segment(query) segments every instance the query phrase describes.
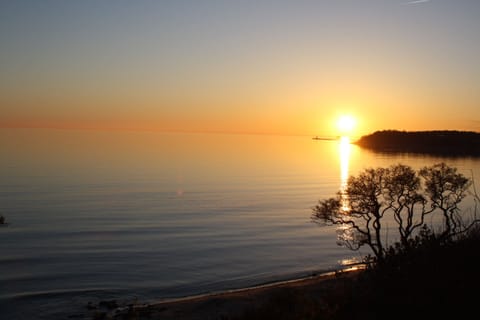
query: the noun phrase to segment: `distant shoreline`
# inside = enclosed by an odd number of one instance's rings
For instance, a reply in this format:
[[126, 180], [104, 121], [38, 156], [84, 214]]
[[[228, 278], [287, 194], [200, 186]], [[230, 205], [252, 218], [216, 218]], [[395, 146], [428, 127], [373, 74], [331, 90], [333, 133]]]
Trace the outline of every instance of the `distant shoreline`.
[[383, 131], [377, 131], [371, 134], [362, 137], [353, 143], [361, 147], [379, 152], [394, 153], [407, 153], [426, 154], [442, 156], [450, 156], [454, 157], [459, 156], [476, 157], [480, 157], [480, 133], [468, 131], [453, 131], [448, 130], [428, 131], [408, 131], [385, 130]]

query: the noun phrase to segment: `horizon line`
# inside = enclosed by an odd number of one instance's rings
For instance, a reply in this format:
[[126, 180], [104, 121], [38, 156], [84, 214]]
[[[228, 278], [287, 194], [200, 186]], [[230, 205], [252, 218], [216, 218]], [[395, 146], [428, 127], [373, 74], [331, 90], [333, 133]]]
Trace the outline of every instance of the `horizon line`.
[[296, 133], [276, 132], [254, 131], [238, 131], [216, 130], [186, 129], [165, 129], [146, 127], [143, 128], [139, 127], [120, 127], [98, 126], [74, 126], [53, 124], [49, 125], [21, 124], [23, 125], [7, 124], [0, 124], [0, 129], [30, 129], [53, 130], [78, 131], [89, 131], [112, 132], [140, 132], [163, 133], [194, 134], [219, 134], [242, 135], [252, 135], [275, 136], [300, 136], [311, 137], [316, 135], [309, 133]]

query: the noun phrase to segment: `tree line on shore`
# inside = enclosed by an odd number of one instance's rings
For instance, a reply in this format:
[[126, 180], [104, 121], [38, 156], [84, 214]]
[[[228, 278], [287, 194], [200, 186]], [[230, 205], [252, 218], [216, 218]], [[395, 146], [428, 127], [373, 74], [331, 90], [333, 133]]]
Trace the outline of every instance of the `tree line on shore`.
[[390, 152], [419, 153], [448, 156], [452, 157], [459, 156], [471, 156], [476, 157], [480, 156], [480, 133], [468, 131], [440, 130], [434, 131], [414, 131], [382, 130], [362, 137], [354, 143], [360, 146], [377, 151]]

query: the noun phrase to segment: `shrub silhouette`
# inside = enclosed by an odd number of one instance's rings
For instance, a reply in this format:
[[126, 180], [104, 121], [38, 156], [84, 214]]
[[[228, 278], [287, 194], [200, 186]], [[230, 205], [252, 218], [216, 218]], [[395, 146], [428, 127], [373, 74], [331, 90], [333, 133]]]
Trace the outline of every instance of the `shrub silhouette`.
[[442, 163], [416, 170], [401, 163], [385, 168], [366, 169], [357, 176], [350, 176], [345, 189], [338, 192], [336, 197], [322, 200], [313, 208], [312, 221], [321, 225], [335, 225], [340, 226], [339, 243], [353, 250], [357, 250], [365, 245], [371, 248], [376, 262], [382, 262], [390, 249], [386, 243], [387, 230], [384, 225], [384, 217], [391, 216], [396, 223], [398, 242], [397, 246], [407, 250], [413, 245], [421, 227], [426, 233], [425, 217], [435, 212], [442, 212], [443, 230], [438, 237], [441, 241], [447, 241], [467, 230], [478, 221], [474, 220], [467, 225], [457, 205], [467, 196], [472, 181], [454, 168]]

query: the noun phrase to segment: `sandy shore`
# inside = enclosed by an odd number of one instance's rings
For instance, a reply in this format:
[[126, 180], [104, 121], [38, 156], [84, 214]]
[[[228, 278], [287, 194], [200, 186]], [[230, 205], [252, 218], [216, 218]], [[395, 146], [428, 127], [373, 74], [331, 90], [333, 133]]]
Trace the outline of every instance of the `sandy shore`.
[[340, 271], [327, 273], [300, 279], [279, 282], [253, 287], [217, 293], [212, 293], [175, 299], [164, 300], [147, 304], [137, 304], [112, 310], [105, 318], [110, 319], [182, 319], [186, 320], [215, 319], [239, 319], [245, 317], [248, 313], [277, 302], [272, 300], [290, 300], [289, 296], [294, 293], [295, 298], [302, 296], [315, 297], [317, 304], [334, 296], [342, 295], [346, 283], [350, 281], [361, 272], [361, 268], [355, 267]]

